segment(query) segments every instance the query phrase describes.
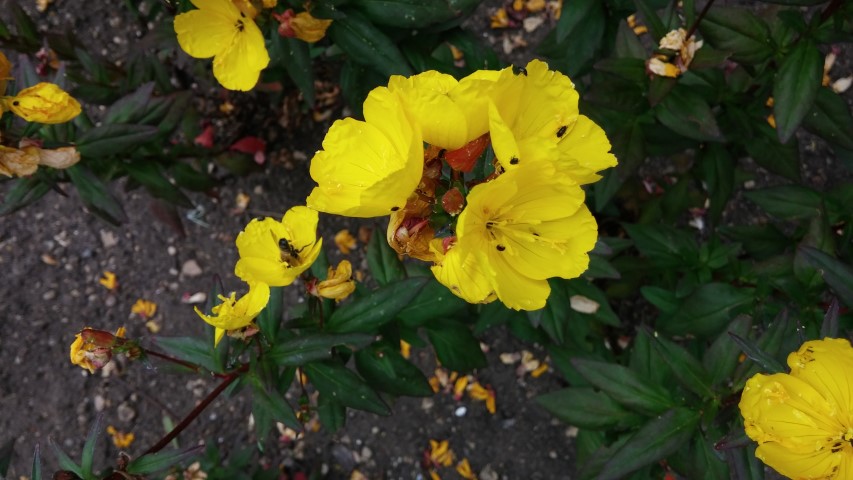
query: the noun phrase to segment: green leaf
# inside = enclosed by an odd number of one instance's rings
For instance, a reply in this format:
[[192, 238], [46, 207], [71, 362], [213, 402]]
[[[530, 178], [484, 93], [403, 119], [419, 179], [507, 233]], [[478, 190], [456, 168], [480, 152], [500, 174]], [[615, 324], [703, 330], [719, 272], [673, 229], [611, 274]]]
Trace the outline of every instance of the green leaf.
[[34, 452], [31, 470], [31, 480], [42, 480], [42, 471], [40, 453], [40, 448], [38, 444], [36, 444]]
[[696, 242], [692, 235], [684, 231], [665, 225], [639, 225], [623, 224], [623, 227], [634, 242], [640, 253], [648, 258], [655, 265], [662, 268], [673, 268], [682, 267], [693, 262], [699, 252]]
[[81, 478], [84, 478], [83, 472], [80, 466], [75, 463], [57, 444], [53, 439], [49, 439], [50, 443], [54, 451], [60, 469], [69, 471]]
[[106, 185], [88, 169], [80, 164], [77, 164], [65, 170], [72, 182], [75, 186], [83, 202], [89, 210], [110, 223], [117, 226], [126, 221], [127, 217], [122, 207], [109, 191]]
[[126, 471], [127, 473], [137, 475], [144, 475], [158, 472], [164, 470], [181, 462], [196, 456], [204, 449], [203, 444], [179, 450], [162, 451], [143, 455], [132, 460], [128, 465]]
[[473, 335], [467, 326], [457, 321], [440, 319], [430, 323], [425, 328], [429, 339], [434, 348], [439, 361], [448, 369], [462, 373], [487, 366], [487, 360], [480, 347], [480, 343]]
[[576, 311], [572, 309], [570, 319], [575, 318], [591, 317], [597, 322], [603, 325], [608, 325], [614, 327], [621, 327], [622, 323], [619, 317], [614, 311], [609, 303], [609, 299], [605, 293], [591, 282], [582, 278], [577, 278], [565, 282], [570, 303], [574, 296], [580, 296], [598, 303], [598, 309], [593, 313], [589, 314]]
[[384, 286], [407, 278], [405, 268], [396, 251], [392, 249], [386, 240], [383, 230], [375, 227], [368, 245], [367, 257], [368, 265], [371, 274], [379, 284]]
[[568, 294], [564, 282], [560, 279], [550, 279], [548, 282], [551, 288], [551, 292], [544, 308], [534, 311], [527, 312], [528, 317], [534, 325], [542, 327], [551, 339], [558, 344], [563, 344], [569, 321], [569, 315], [571, 311], [571, 307]]
[[200, 171], [186, 163], [179, 162], [170, 164], [170, 173], [178, 186], [191, 190], [198, 191], [207, 191], [219, 185], [219, 182], [206, 173]]
[[674, 402], [667, 391], [660, 385], [647, 382], [630, 369], [620, 365], [604, 362], [579, 358], [573, 358], [571, 363], [584, 379], [607, 394], [615, 401], [639, 413], [655, 415], [662, 412], [674, 406]]
[[402, 396], [425, 397], [432, 396], [434, 392], [423, 373], [414, 365], [404, 358], [400, 352], [386, 343], [376, 344], [356, 352], [355, 357], [356, 368], [365, 380], [373, 387], [391, 394]]
[[619, 168], [606, 170], [603, 175], [603, 179], [593, 185], [596, 211], [601, 212], [607, 205], [625, 181], [634, 174], [646, 158], [645, 149], [645, 141], [642, 128], [639, 121], [634, 121], [616, 130], [610, 138], [612, 143], [612, 151], [619, 160]]
[[656, 117], [661, 123], [679, 134], [692, 139], [702, 141], [722, 141], [723, 137], [710, 106], [698, 93], [688, 87], [676, 87], [671, 90], [655, 109]]
[[730, 153], [720, 144], [710, 143], [705, 150], [700, 151], [700, 170], [708, 190], [710, 199], [709, 216], [712, 222], [716, 225], [719, 221], [724, 210], [734, 190], [735, 174], [735, 162]]
[[737, 366], [740, 353], [740, 347], [732, 339], [731, 334], [737, 335], [744, 338], [748, 335], [751, 324], [751, 317], [744, 315], [735, 318], [729, 325], [717, 338], [706, 351], [703, 360], [703, 364], [711, 376], [711, 384], [716, 386], [721, 384], [727, 380], [732, 374]]
[[331, 332], [341, 333], [360, 332], [371, 332], [391, 321], [415, 298], [430, 279], [429, 277], [413, 277], [382, 287], [335, 310], [326, 323], [326, 329]]
[[0, 205], [0, 216], [10, 214], [36, 202], [52, 189], [51, 185], [35, 175], [26, 178], [22, 178], [14, 180], [5, 195], [2, 205]]
[[344, 346], [351, 349], [357, 349], [365, 347], [375, 340], [375, 336], [359, 333], [351, 333], [347, 334], [311, 334], [276, 343], [270, 351], [266, 354], [272, 362], [280, 366], [300, 366], [313, 361], [331, 358], [333, 347]]
[[784, 220], [793, 220], [812, 217], [818, 214], [822, 199], [821, 194], [807, 187], [796, 185], [784, 185], [744, 192], [745, 197], [755, 203], [767, 212], [774, 216]]
[[294, 38], [283, 37], [276, 32], [271, 35], [271, 56], [282, 65], [293, 82], [302, 93], [306, 103], [310, 106], [314, 106], [315, 96], [314, 75], [310, 53], [310, 46], [307, 42]]
[[812, 107], [821, 84], [823, 72], [823, 57], [815, 43], [809, 40], [802, 40], [796, 44], [794, 48], [783, 60], [774, 80], [773, 92], [774, 104], [774, 114], [779, 138], [782, 143], [786, 143], [793, 135], [806, 115]]
[[253, 412], [260, 408], [266, 411], [266, 415], [257, 415], [261, 417], [267, 416], [273, 420], [281, 422], [290, 427], [296, 429], [301, 429], [302, 425], [297, 418], [290, 404], [284, 398], [283, 394], [276, 390], [273, 386], [265, 385], [256, 377], [250, 377], [250, 382], [252, 386], [254, 408]]
[[5, 477], [8, 471], [12, 458], [14, 454], [14, 449], [15, 437], [7, 441], [0, 449], [0, 477]]
[[819, 5], [827, 2], [829, 0], [758, 0], [765, 3], [769, 3], [782, 5], [801, 6], [810, 6]]
[[642, 328], [641, 334], [647, 336], [651, 344], [674, 373], [676, 378], [683, 386], [703, 399], [714, 398], [714, 393], [711, 387], [710, 375], [696, 358], [681, 346], [659, 335], [649, 332], [648, 328]]
[[800, 160], [799, 143], [796, 137], [791, 138], [786, 144], [781, 144], [775, 131], [766, 121], [759, 124], [750, 126], [755, 133], [743, 141], [747, 152], [759, 165], [772, 172], [795, 181], [800, 181]]
[[803, 126], [808, 130], [829, 142], [849, 150], [853, 149], [853, 117], [845, 99], [828, 88], [818, 88], [814, 104], [811, 110], [803, 120]]
[[747, 357], [761, 366], [766, 373], [780, 373], [785, 371], [785, 367], [770, 354], [761, 349], [758, 345], [734, 333], [729, 333], [732, 339], [747, 356]]
[[725, 227], [721, 227], [719, 230], [724, 236], [732, 239], [742, 244], [745, 250], [752, 256], [759, 260], [765, 259], [784, 252], [792, 243], [782, 232], [772, 225], [769, 224], [765, 225], [752, 225]]
[[600, 15], [600, 10], [602, 7], [600, 0], [572, 0], [571, 8], [566, 8], [565, 15], [561, 14], [556, 26], [556, 41], [560, 43], [564, 42], [569, 35], [577, 31], [590, 21], [590, 18]]
[[135, 123], [145, 114], [150, 102], [154, 87], [154, 82], [149, 82], [142, 85], [134, 92], [126, 96], [121, 98], [111, 105], [104, 115], [102, 122], [103, 125], [116, 124], [128, 124]]
[[419, 327], [435, 319], [448, 318], [453, 316], [467, 308], [468, 303], [453, 294], [443, 285], [431, 277], [424, 287], [415, 298], [400, 311], [397, 315], [402, 324], [408, 327]]
[[607, 395], [588, 387], [579, 388], [575, 387], [569, 387], [537, 397], [536, 401], [553, 415], [566, 423], [580, 428], [599, 429], [609, 428], [622, 429], [635, 425], [642, 421], [643, 417], [625, 409]]
[[679, 309], [664, 324], [657, 326], [664, 332], [675, 335], [691, 334], [698, 336], [706, 336], [717, 335], [724, 327], [730, 323], [737, 313], [752, 304], [754, 297], [754, 288], [738, 287], [728, 284], [711, 282], [700, 286], [684, 300]]
[[683, 448], [692, 436], [700, 417], [699, 412], [684, 408], [675, 408], [650, 421], [644, 426], [621, 447], [615, 453], [605, 465], [597, 478], [601, 480], [618, 479], [623, 478], [628, 474], [645, 466], [661, 460]]
[[643, 297], [662, 312], [665, 313], [673, 313], [679, 308], [680, 304], [678, 297], [674, 292], [660, 287], [647, 285], [640, 287], [640, 292]]
[[191, 200], [178, 188], [174, 185], [162, 174], [158, 165], [153, 160], [139, 160], [121, 164], [132, 179], [138, 182], [146, 188], [153, 196], [165, 200], [171, 204], [186, 208], [191, 208], [194, 206]]
[[327, 395], [338, 401], [345, 406], [382, 415], [390, 415], [390, 410], [377, 393], [373, 390], [358, 376], [339, 362], [335, 361], [327, 361], [325, 362], [314, 362], [306, 364], [303, 368], [310, 381], [322, 395]]
[[121, 154], [127, 154], [136, 148], [156, 138], [160, 133], [157, 127], [146, 125], [120, 124], [106, 124], [92, 128], [81, 135], [77, 140], [77, 148], [83, 158], [101, 158]]
[[773, 52], [769, 29], [766, 23], [758, 17], [744, 8], [728, 7], [712, 7], [708, 12], [699, 26], [699, 30], [706, 41], [715, 48], [719, 50], [732, 52], [732, 59], [737, 62], [752, 64], [761, 63], [769, 59]]
[[258, 316], [256, 321], [261, 331], [274, 345], [279, 332], [281, 321], [283, 317], [283, 287], [270, 287], [270, 296], [267, 305]]
[[340, 402], [328, 395], [318, 395], [317, 408], [321, 423], [331, 432], [335, 432], [343, 427], [346, 422], [346, 407]]
[[392, 40], [360, 14], [349, 10], [346, 17], [334, 21], [328, 29], [327, 34], [333, 42], [346, 52], [353, 61], [370, 66], [386, 77], [393, 75], [411, 76], [413, 73], [401, 51]]
[[93, 467], [95, 447], [101, 434], [101, 425], [103, 418], [103, 414], [99, 414], [96, 418], [87, 435], [82, 452], [81, 461], [81, 469], [83, 480], [97, 480], [93, 471]]
[[648, 26], [650, 32], [655, 42], [664, 37], [667, 33], [667, 29], [657, 14], [653, 5], [650, 5], [648, 0], [634, 0], [637, 10], [642, 13], [642, 18]]
[[[462, 15], [464, 11], [452, 7], [448, 1], [437, 1], [425, 2], [421, 0], [359, 0], [354, 3], [371, 21], [377, 24], [407, 29], [419, 29], [433, 24], [445, 22]], [[454, 2], [468, 10], [477, 3], [469, 1], [463, 2]]]
[[[42, 41], [36, 25], [29, 16], [17, 2], [13, 2], [3, 8], [10, 8], [13, 15], [17, 33], [25, 42], [29, 46], [35, 46], [40, 45]], [[36, 83], [27, 83], [27, 85], [33, 85]]]
[[853, 268], [843, 263], [839, 260], [813, 247], [803, 247], [797, 250], [807, 263], [818, 269], [821, 273], [825, 282], [829, 285], [847, 306], [853, 308]]
[[154, 345], [163, 350], [168, 354], [204, 368], [215, 373], [223, 373], [223, 371], [214, 358], [213, 353], [212, 343], [200, 338], [192, 337], [156, 337], [154, 340]]

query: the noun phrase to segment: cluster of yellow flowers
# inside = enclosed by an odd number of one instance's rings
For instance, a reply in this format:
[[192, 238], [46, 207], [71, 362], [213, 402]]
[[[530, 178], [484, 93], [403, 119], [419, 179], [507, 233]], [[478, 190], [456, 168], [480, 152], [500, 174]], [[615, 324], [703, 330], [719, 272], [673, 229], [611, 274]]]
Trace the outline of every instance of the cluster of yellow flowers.
[[[520, 70], [478, 71], [460, 80], [432, 70], [409, 78], [392, 76], [387, 87], [375, 88], [364, 103], [364, 122], [349, 118], [335, 121], [311, 162], [310, 174], [318, 184], [307, 199], [308, 207], [323, 212], [354, 217], [391, 216], [386, 238], [397, 252], [432, 263], [435, 277], [460, 297], [471, 303], [485, 303], [498, 299], [513, 309], [533, 310], [543, 308], [550, 291], [548, 277], [575, 278], [588, 267], [588, 254], [597, 240], [597, 224], [584, 203], [585, 195], [581, 186], [599, 180], [598, 171], [617, 164], [603, 130], [578, 111], [578, 94], [571, 80], [536, 59]], [[463, 179], [490, 142], [494, 153], [494, 171], [485, 178]]]
[[[43, 82], [23, 89], [13, 96], [5, 96], [7, 83], [11, 78], [12, 64], [4, 54], [0, 51], [0, 116], [8, 110], [29, 122], [36, 122], [48, 124], [64, 123], [73, 119], [82, 112], [80, 104], [66, 92], [55, 84]], [[39, 141], [23, 138], [16, 148], [0, 145], [0, 174], [8, 176], [27, 176], [35, 173], [39, 165], [62, 169], [67, 168], [79, 162], [80, 156], [75, 147], [65, 147], [53, 149], [43, 149]]]
[[[213, 74], [223, 87], [233, 90], [250, 91], [258, 81], [261, 71], [267, 67], [270, 61], [263, 35], [254, 20], [260, 13], [254, 2], [247, 0], [191, 0], [196, 9], [176, 16], [174, 22], [178, 43], [185, 52], [196, 58], [213, 58]], [[282, 23], [279, 32], [282, 36], [296, 37], [309, 42], [319, 41], [332, 21], [316, 19], [306, 11], [293, 16], [291, 9], [281, 15], [273, 14], [274, 18]], [[278, 0], [264, 0], [260, 6], [266, 10], [275, 7]]]

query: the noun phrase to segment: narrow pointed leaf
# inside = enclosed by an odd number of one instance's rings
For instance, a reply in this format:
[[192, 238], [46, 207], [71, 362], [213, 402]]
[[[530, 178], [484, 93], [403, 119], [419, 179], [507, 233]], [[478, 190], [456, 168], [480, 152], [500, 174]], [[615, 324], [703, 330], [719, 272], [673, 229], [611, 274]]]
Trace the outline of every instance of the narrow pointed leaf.
[[675, 405], [667, 391], [660, 385], [648, 382], [628, 368], [620, 365], [604, 362], [579, 358], [573, 358], [571, 363], [584, 379], [607, 394], [617, 402], [637, 412], [648, 414], [655, 414], [660, 413]]
[[673, 372], [679, 382], [686, 388], [702, 398], [706, 399], [714, 397], [709, 374], [697, 359], [681, 346], [667, 339], [643, 329], [641, 334], [648, 336], [652, 345], [658, 352], [660, 356]]
[[537, 397], [536, 401], [557, 418], [569, 424], [580, 428], [601, 429], [609, 427], [624, 428], [638, 424], [643, 420], [643, 416], [625, 409], [606, 394], [587, 387], [569, 387]]
[[780, 362], [764, 351], [756, 344], [734, 333], [729, 333], [733, 340], [737, 344], [750, 359], [762, 366], [767, 373], [777, 373], [784, 372], [785, 368]]
[[163, 451], [144, 455], [133, 460], [127, 466], [126, 472], [130, 474], [143, 475], [154, 473], [167, 469], [183, 461], [203, 453], [204, 445], [197, 445], [186, 449]]
[[353, 372], [338, 362], [330, 361], [326, 362], [315, 362], [307, 364], [303, 368], [309, 380], [321, 394], [330, 396], [345, 406], [382, 415], [390, 415], [390, 409], [374, 390], [369, 387], [364, 381]]
[[406, 277], [406, 272], [402, 262], [399, 258], [397, 253], [389, 245], [385, 238], [384, 231], [378, 228], [375, 228], [369, 242], [367, 255], [368, 265], [371, 274], [381, 286], [387, 285], [390, 283], [402, 280]]
[[824, 280], [835, 292], [840, 297], [841, 301], [849, 307], [853, 308], [853, 268], [845, 264], [840, 260], [829, 255], [813, 247], [804, 247], [797, 250], [803, 257], [805, 261], [820, 271]]
[[311, 334], [277, 343], [266, 355], [278, 366], [300, 366], [312, 361], [330, 358], [334, 347], [343, 346], [353, 349], [359, 349], [365, 347], [375, 340], [375, 336], [361, 333], [352, 333], [348, 334]]
[[414, 277], [382, 287], [367, 295], [337, 309], [326, 322], [326, 331], [338, 333], [365, 332], [373, 332], [386, 323], [391, 321], [413, 300], [428, 281], [429, 277]]
[[773, 88], [774, 106], [774, 114], [779, 138], [782, 143], [786, 143], [793, 135], [806, 115], [812, 107], [821, 84], [823, 72], [823, 57], [814, 42], [805, 40], [797, 43], [793, 50], [785, 57], [776, 75]]

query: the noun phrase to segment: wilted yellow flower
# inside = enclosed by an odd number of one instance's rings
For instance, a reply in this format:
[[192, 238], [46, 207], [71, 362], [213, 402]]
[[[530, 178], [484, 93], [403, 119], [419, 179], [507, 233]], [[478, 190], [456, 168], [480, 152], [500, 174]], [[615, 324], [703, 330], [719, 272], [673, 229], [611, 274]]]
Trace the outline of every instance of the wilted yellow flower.
[[262, 220], [253, 219], [237, 237], [236, 243], [240, 257], [235, 267], [235, 275], [247, 282], [262, 282], [271, 286], [285, 286], [291, 284], [300, 275], [309, 268], [319, 255], [322, 245], [322, 238], [317, 237], [318, 212], [303, 206], [296, 206], [287, 211], [280, 222], [269, 217]]
[[351, 250], [355, 248], [357, 244], [355, 237], [350, 233], [348, 229], [343, 229], [336, 233], [334, 240], [336, 245], [341, 252], [341, 253], [345, 255], [349, 254]]
[[79, 162], [81, 156], [75, 147], [63, 147], [55, 149], [44, 149], [30, 144], [17, 149], [0, 145], [0, 174], [8, 176], [25, 176], [33, 174], [37, 169], [39, 165], [60, 169], [68, 168]]
[[213, 58], [213, 74], [224, 88], [245, 91], [252, 89], [258, 81], [261, 71], [268, 66], [270, 60], [262, 33], [249, 14], [243, 12], [230, 0], [191, 0], [197, 9], [177, 15], [174, 21], [174, 26], [179, 44], [184, 51], [194, 58]]
[[[0, 96], [4, 96], [6, 89], [6, 84], [8, 80], [12, 79], [11, 75], [11, 71], [12, 67], [11, 63], [5, 55], [0, 51]], [[3, 111], [2, 104], [0, 101], [0, 113], [4, 112]]]
[[307, 199], [307, 206], [319, 211], [353, 217], [371, 217], [388, 215], [404, 206], [418, 184], [423, 168], [423, 145], [419, 128], [412, 125], [397, 95], [382, 86], [370, 92], [364, 104], [365, 121], [358, 121], [351, 118], [335, 121], [323, 140], [323, 150], [317, 152], [311, 161], [310, 175], [319, 185], [315, 187]]
[[686, 38], [687, 32], [684, 28], [671, 31], [659, 41], [659, 48], [674, 51], [675, 55], [672, 62], [667, 61], [668, 56], [662, 55], [654, 55], [647, 63], [649, 71], [658, 75], [674, 78], [686, 72], [696, 53], [703, 45], [703, 41], [697, 41], [693, 35], [688, 39]]
[[449, 447], [449, 441], [446, 440], [440, 441], [430, 439], [429, 442], [430, 443], [429, 458], [434, 465], [447, 467], [453, 464], [454, 457], [453, 451]]
[[665, 61], [666, 57], [662, 55], [657, 55], [650, 59], [647, 65], [649, 71], [660, 76], [672, 78], [678, 77], [681, 73], [680, 69], [674, 64]]
[[75, 336], [75, 340], [70, 347], [70, 360], [72, 364], [77, 365], [87, 370], [92, 373], [108, 364], [112, 357], [112, 350], [117, 344], [117, 339], [123, 338], [125, 333], [124, 327], [119, 328], [115, 334], [100, 330], [96, 330], [87, 327]]
[[13, 97], [5, 97], [0, 100], [4, 110], [9, 110], [29, 122], [37, 122], [47, 124], [63, 123], [71, 120], [81, 113], [81, 105], [70, 95], [55, 84], [43, 82], [30, 87], [26, 88]]
[[217, 345], [226, 331], [235, 330], [248, 326], [267, 305], [270, 295], [270, 289], [267, 284], [257, 282], [249, 284], [249, 291], [238, 300], [234, 291], [227, 297], [219, 294], [220, 303], [212, 308], [212, 315], [205, 315], [195, 306], [195, 312], [206, 322], [216, 328], [215, 335], [215, 345]]
[[104, 271], [102, 278], [99, 279], [99, 283], [107, 289], [112, 291], [116, 290], [118, 286], [118, 282], [116, 276], [113, 272], [109, 271]]
[[316, 282], [309, 290], [311, 294], [319, 297], [331, 299], [338, 301], [342, 300], [349, 296], [355, 289], [355, 282], [352, 278], [352, 268], [351, 263], [347, 260], [342, 260], [336, 269], [329, 266], [327, 279], [322, 281]]
[[853, 475], [853, 374], [853, 348], [848, 340], [828, 338], [805, 342], [798, 351], [790, 354], [787, 359], [791, 374], [756, 375], [747, 381], [739, 405], [747, 435], [759, 444], [755, 456], [786, 477], [804, 479], [846, 479]]
[[549, 69], [547, 64], [533, 59], [519, 75], [510, 68], [502, 70], [491, 95], [493, 101], [489, 109], [490, 132], [493, 149], [502, 169], [509, 170], [540, 161], [556, 165], [558, 175], [566, 175], [579, 184], [593, 183], [601, 178], [596, 172], [616, 165], [617, 160], [610, 152], [610, 144], [603, 130], [588, 118], [579, 114], [578, 105], [579, 96], [572, 81], [565, 75]]
[[468, 391], [469, 396], [473, 399], [483, 401], [486, 403], [486, 407], [490, 414], [496, 414], [496, 396], [494, 391], [491, 386], [484, 387], [478, 382], [474, 382]]
[[400, 350], [401, 354], [404, 358], [408, 359], [410, 358], [411, 350], [411, 345], [407, 342], [406, 341], [401, 339], [400, 342]]
[[463, 478], [467, 480], [477, 480], [477, 475], [473, 471], [469, 462], [467, 458], [464, 458], [457, 464], [456, 469], [457, 473]]
[[490, 302], [496, 296], [508, 307], [518, 310], [535, 310], [544, 307], [551, 290], [546, 279], [553, 277], [575, 278], [587, 270], [589, 255], [597, 239], [597, 224], [584, 203], [584, 192], [578, 185], [555, 174], [553, 167], [547, 164], [538, 164], [511, 170], [486, 183], [475, 186], [468, 195], [468, 205], [459, 217], [456, 227], [457, 242], [446, 250], [432, 270], [437, 279], [454, 293], [470, 303]]
[[140, 316], [146, 319], [153, 317], [156, 313], [157, 309], [157, 304], [151, 301], [146, 300], [142, 299], [138, 299], [131, 308], [131, 312]]
[[133, 442], [136, 436], [132, 433], [127, 433], [117, 430], [114, 426], [110, 425], [106, 428], [106, 432], [110, 435], [115, 446], [120, 449], [127, 449]]
[[333, 21], [330, 19], [319, 19], [312, 16], [308, 11], [297, 13], [291, 20], [291, 26], [297, 38], [309, 43], [314, 43], [322, 39], [325, 35], [326, 31]]
[[509, 26], [509, 20], [508, 15], [505, 8], [501, 6], [490, 18], [490, 27], [494, 29], [501, 28], [505, 28]]

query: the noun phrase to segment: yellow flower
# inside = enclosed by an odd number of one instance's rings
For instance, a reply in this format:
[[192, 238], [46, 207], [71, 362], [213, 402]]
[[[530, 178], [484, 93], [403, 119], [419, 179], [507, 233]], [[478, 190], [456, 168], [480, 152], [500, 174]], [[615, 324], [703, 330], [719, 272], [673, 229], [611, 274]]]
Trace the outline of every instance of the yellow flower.
[[268, 64], [270, 60], [261, 31], [252, 19], [229, 0], [191, 0], [198, 9], [183, 13], [175, 17], [174, 26], [179, 44], [184, 51], [194, 58], [213, 58], [213, 75], [226, 89], [246, 91], [252, 89], [259, 79], [260, 73]]
[[546, 162], [555, 164], [558, 174], [567, 176], [579, 184], [592, 183], [601, 178], [596, 172], [617, 164], [616, 157], [609, 153], [610, 144], [603, 130], [588, 118], [579, 114], [578, 107], [579, 96], [571, 80], [563, 74], [548, 69], [548, 65], [538, 60], [533, 60], [517, 75], [511, 68], [503, 69], [491, 95], [493, 102], [489, 107], [489, 117], [491, 138], [496, 157], [504, 169], [511, 170], [523, 164]]
[[[5, 55], [0, 51], [0, 96], [4, 95], [6, 90], [6, 85], [7, 81], [11, 79], [11, 71], [12, 67], [11, 63]], [[2, 105], [0, 105], [0, 113], [4, 112], [3, 111]]]
[[355, 237], [350, 233], [348, 229], [343, 229], [336, 233], [334, 240], [336, 245], [341, 252], [341, 253], [345, 255], [349, 254], [351, 250], [355, 248], [357, 244]]
[[486, 90], [495, 83], [498, 72], [490, 71], [480, 71], [459, 81], [450, 75], [433, 71], [428, 71], [411, 77], [391, 76], [388, 85], [388, 89], [399, 94], [414, 123], [418, 124], [422, 130], [423, 140], [428, 143], [449, 150], [458, 149], [487, 132], [489, 127], [488, 110], [488, 98], [485, 94]]
[[791, 478], [810, 479], [849, 478], [853, 473], [853, 371], [853, 349], [848, 340], [827, 338], [807, 342], [788, 356], [787, 362], [791, 370], [790, 374], [756, 375], [747, 381], [739, 404], [747, 435], [759, 444], [755, 456], [783, 475]]
[[659, 43], [659, 48], [675, 52], [672, 62], [667, 61], [668, 57], [666, 55], [656, 54], [648, 61], [648, 67], [649, 71], [657, 75], [673, 78], [677, 77], [686, 72], [696, 53], [703, 45], [703, 41], [697, 40], [692, 35], [688, 40], [686, 37], [687, 31], [680, 27], [679, 29], [668, 32], [666, 36], [661, 39]]
[[291, 27], [294, 31], [295, 37], [309, 43], [314, 43], [322, 39], [325, 35], [327, 29], [333, 21], [329, 19], [319, 19], [314, 17], [308, 12], [300, 12], [291, 19]]
[[247, 283], [262, 282], [271, 286], [286, 286], [294, 282], [296, 278], [309, 268], [319, 255], [322, 245], [322, 238], [317, 238], [318, 212], [303, 206], [296, 206], [287, 211], [280, 222], [269, 217], [262, 220], [253, 219], [237, 237], [236, 243], [240, 257], [235, 267], [235, 274]]
[[219, 295], [221, 303], [212, 308], [212, 316], [205, 315], [195, 306], [195, 312], [206, 322], [216, 328], [215, 335], [215, 345], [217, 345], [226, 331], [236, 330], [250, 325], [256, 316], [262, 311], [269, 301], [270, 289], [267, 284], [258, 282], [249, 284], [249, 291], [238, 300], [234, 291], [227, 297]]
[[103, 277], [99, 279], [99, 283], [107, 289], [111, 291], [115, 291], [118, 287], [118, 282], [116, 276], [113, 272], [109, 271], [103, 271]]
[[307, 206], [319, 211], [353, 217], [372, 217], [388, 215], [404, 206], [418, 184], [423, 170], [423, 145], [419, 128], [412, 126], [397, 95], [382, 86], [370, 92], [364, 104], [365, 121], [358, 121], [351, 118], [335, 121], [323, 140], [323, 150], [317, 152], [311, 161], [310, 170], [311, 177], [320, 185], [314, 188], [307, 200]]
[[110, 425], [106, 428], [106, 432], [110, 435], [115, 446], [120, 449], [127, 449], [133, 442], [136, 436], [132, 433], [127, 433], [117, 430], [114, 426]]
[[474, 187], [468, 195], [468, 205], [459, 217], [456, 228], [456, 244], [450, 246], [432, 269], [437, 279], [459, 296], [472, 303], [489, 302], [496, 296], [508, 307], [518, 310], [534, 310], [544, 307], [551, 290], [546, 279], [553, 277], [574, 278], [586, 271], [589, 259], [588, 254], [597, 240], [597, 224], [584, 203], [584, 192], [576, 183], [554, 174], [554, 167], [544, 163], [510, 170], [491, 181]]
[[153, 302], [146, 300], [142, 299], [138, 299], [131, 308], [131, 313], [136, 314], [146, 319], [153, 317], [156, 313], [157, 309], [157, 304]]
[[28, 122], [37, 122], [47, 124], [63, 123], [71, 120], [81, 113], [81, 105], [70, 95], [55, 84], [43, 82], [30, 87], [26, 88], [13, 97], [6, 97], [0, 100], [6, 110], [10, 110]]
[[342, 260], [336, 269], [329, 266], [327, 279], [319, 282], [312, 286], [309, 290], [313, 295], [338, 301], [342, 300], [349, 296], [355, 289], [355, 282], [352, 278], [352, 268], [351, 263], [347, 260]]

